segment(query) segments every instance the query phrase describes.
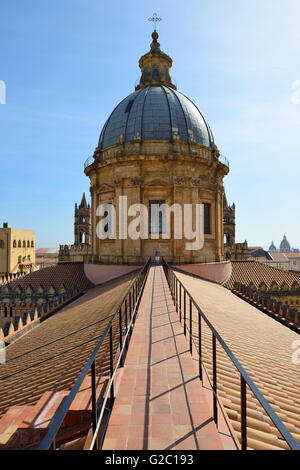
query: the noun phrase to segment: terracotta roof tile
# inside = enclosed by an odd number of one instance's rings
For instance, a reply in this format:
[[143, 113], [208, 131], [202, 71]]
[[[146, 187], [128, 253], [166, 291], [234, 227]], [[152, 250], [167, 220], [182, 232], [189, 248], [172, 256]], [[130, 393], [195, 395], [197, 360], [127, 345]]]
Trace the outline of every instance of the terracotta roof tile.
[[285, 282], [290, 289], [295, 281], [299, 281], [299, 276], [286, 271], [283, 271], [279, 269], [260, 262], [247, 260], [249, 261], [232, 261], [232, 272], [230, 277], [223, 286], [232, 289], [235, 282], [239, 282], [247, 286], [249, 286], [252, 282], [257, 290], [261, 283], [265, 283], [268, 290], [271, 286], [272, 282], [276, 282], [279, 287]]
[[[299, 338], [298, 334], [271, 318], [222, 287], [204, 280], [197, 279], [186, 274], [176, 273], [180, 279], [197, 302], [209, 320], [231, 349], [247, 372], [297, 441], [300, 443], [300, 367], [292, 362], [293, 342]], [[217, 347], [218, 393], [231, 420], [236, 433], [240, 436], [240, 378], [230, 360], [221, 347]], [[256, 449], [279, 448], [288, 448], [258, 402], [248, 390], [247, 399], [248, 447]], [[208, 371], [212, 375], [212, 348], [211, 333], [207, 326], [202, 321], [203, 353], [203, 360]], [[260, 264], [249, 262], [249, 265]], [[247, 264], [237, 262], [236, 265]], [[193, 331], [197, 331], [196, 324]]]
[[[9, 287], [13, 290], [19, 285], [23, 289], [31, 285], [35, 291], [41, 284], [47, 290], [52, 284], [57, 289], [63, 284], [67, 290], [77, 286], [81, 290], [86, 290], [92, 287], [93, 285], [86, 277], [84, 273], [84, 263], [64, 263], [43, 268], [27, 275], [22, 278], [13, 281], [9, 283]], [[0, 290], [6, 288], [3, 285]]]
[[[97, 322], [101, 319], [113, 314], [137, 274], [132, 273], [101, 286], [95, 287], [78, 299], [10, 345], [6, 349], [6, 363], [1, 365], [0, 372], [0, 416], [9, 408], [14, 405], [34, 404], [47, 391], [56, 391], [70, 389], [89, 356], [95, 346], [95, 340], [87, 343], [85, 342], [95, 337], [99, 338], [107, 325], [107, 321]], [[109, 368], [108, 337], [97, 360], [97, 371], [105, 374]], [[54, 358], [53, 356], [60, 353], [64, 353]], [[119, 339], [116, 339], [115, 348]], [[28, 366], [34, 366], [25, 370]], [[37, 363], [48, 360], [41, 364]], [[15, 375], [7, 376], [19, 372]]]

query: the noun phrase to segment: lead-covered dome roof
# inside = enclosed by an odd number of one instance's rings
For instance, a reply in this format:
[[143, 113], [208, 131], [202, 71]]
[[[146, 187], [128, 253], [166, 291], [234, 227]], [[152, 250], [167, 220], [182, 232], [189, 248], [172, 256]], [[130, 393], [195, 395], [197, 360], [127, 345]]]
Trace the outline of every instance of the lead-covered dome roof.
[[157, 141], [168, 141], [177, 140], [196, 143], [209, 147], [213, 147], [214, 143], [211, 131], [202, 114], [192, 101], [177, 91], [176, 86], [171, 82], [170, 69], [172, 65], [172, 59], [166, 54], [160, 50], [160, 45], [157, 40], [159, 35], [154, 31], [152, 35], [153, 40], [150, 46], [150, 51], [140, 58], [139, 65], [141, 69], [141, 76], [140, 81], [136, 88], [135, 92], [126, 97], [113, 111], [102, 129], [99, 141], [99, 150], [121, 143], [152, 140]]
[[100, 149], [104, 149], [110, 146], [123, 142], [130, 142], [136, 140], [168, 140], [178, 139], [185, 142], [193, 142], [211, 147], [213, 143], [213, 137], [209, 126], [195, 104], [182, 94], [175, 90], [167, 86], [161, 85], [155, 86], [153, 85], [144, 87], [126, 97], [114, 110], [108, 119], [104, 126], [100, 136], [99, 145]]

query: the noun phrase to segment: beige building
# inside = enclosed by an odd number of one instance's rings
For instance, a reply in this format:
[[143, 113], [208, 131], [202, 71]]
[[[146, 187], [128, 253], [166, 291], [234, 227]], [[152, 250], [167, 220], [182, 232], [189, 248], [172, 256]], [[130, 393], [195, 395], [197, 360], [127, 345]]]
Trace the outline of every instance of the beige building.
[[[91, 260], [96, 262], [125, 263], [143, 262], [150, 256], [154, 256], [156, 250], [169, 261], [178, 262], [210, 262], [224, 260], [223, 225], [223, 199], [224, 195], [223, 178], [229, 171], [228, 161], [222, 157], [214, 141], [210, 127], [197, 107], [185, 96], [178, 92], [169, 75], [173, 60], [160, 50], [157, 31], [152, 34], [151, 50], [140, 59], [141, 77], [135, 91], [124, 99], [114, 110], [103, 127], [97, 147], [92, 158], [88, 159], [85, 165], [85, 172], [91, 182]], [[203, 205], [204, 245], [201, 249], [187, 249], [187, 238], [176, 238], [172, 214], [170, 237], [165, 239], [166, 231], [165, 227], [167, 215], [163, 208], [177, 203], [183, 215], [184, 204]], [[120, 196], [128, 198], [126, 202], [128, 209], [134, 204], [142, 204], [147, 209], [148, 224], [145, 232], [137, 239], [128, 236], [120, 228], [123, 222], [120, 205]], [[108, 217], [110, 208], [99, 213], [100, 205], [107, 208], [113, 206], [116, 212], [115, 237], [108, 223], [104, 228], [107, 236], [104, 240], [98, 234], [97, 227], [103, 216]], [[155, 204], [163, 209], [155, 219], [151, 214], [151, 208]], [[128, 226], [134, 218], [133, 213], [128, 213]], [[181, 230], [185, 233], [185, 223], [182, 215]], [[193, 217], [195, 232], [195, 211]]]
[[27, 272], [32, 272], [35, 268], [35, 231], [31, 230], [18, 229], [11, 227], [8, 223], [4, 223], [2, 228], [0, 228], [0, 275], [5, 275], [10, 273]]

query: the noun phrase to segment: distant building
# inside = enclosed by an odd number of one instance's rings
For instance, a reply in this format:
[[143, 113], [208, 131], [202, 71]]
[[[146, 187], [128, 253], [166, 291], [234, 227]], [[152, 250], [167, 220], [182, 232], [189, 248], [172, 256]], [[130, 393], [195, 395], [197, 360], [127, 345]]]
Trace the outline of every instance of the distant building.
[[235, 243], [235, 226], [236, 228], [235, 219], [235, 205], [234, 203], [230, 206], [227, 201], [226, 195], [224, 192], [223, 205], [223, 223], [224, 245], [224, 250], [230, 250], [230, 256], [232, 260], [246, 260], [248, 257], [248, 246], [246, 241], [243, 243]]
[[275, 245], [274, 246], [274, 241], [272, 241], [268, 251], [271, 252], [277, 251], [277, 249]]
[[31, 272], [37, 269], [35, 265], [35, 232], [32, 230], [28, 230], [13, 228], [7, 223], [3, 223], [3, 228], [0, 228], [0, 275], [5, 275], [13, 273], [26, 273]]
[[87, 203], [85, 193], [83, 193], [82, 199], [79, 208], [75, 202], [74, 229], [74, 245], [60, 245], [59, 250], [59, 255], [58, 257], [59, 263], [70, 262], [81, 262], [87, 259], [88, 254], [90, 254], [91, 246], [91, 209], [90, 204]]
[[291, 252], [291, 248], [290, 244], [287, 239], [285, 234], [283, 237], [282, 243], [281, 241], [280, 246], [280, 250], [278, 250], [282, 253], [289, 253]]

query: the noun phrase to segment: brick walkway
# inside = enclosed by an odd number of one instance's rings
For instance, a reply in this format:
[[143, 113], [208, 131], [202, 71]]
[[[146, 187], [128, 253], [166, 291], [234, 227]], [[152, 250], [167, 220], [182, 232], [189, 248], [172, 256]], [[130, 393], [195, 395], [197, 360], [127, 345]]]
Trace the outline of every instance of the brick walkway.
[[222, 443], [213, 420], [206, 396], [198, 375], [198, 361], [192, 358], [189, 351], [189, 344], [185, 338], [174, 307], [162, 268], [160, 266], [151, 268], [145, 287], [124, 367], [121, 371], [120, 385], [116, 389], [116, 398], [103, 446], [104, 450], [159, 450], [164, 449], [173, 450], [184, 449], [188, 450], [223, 449]]

